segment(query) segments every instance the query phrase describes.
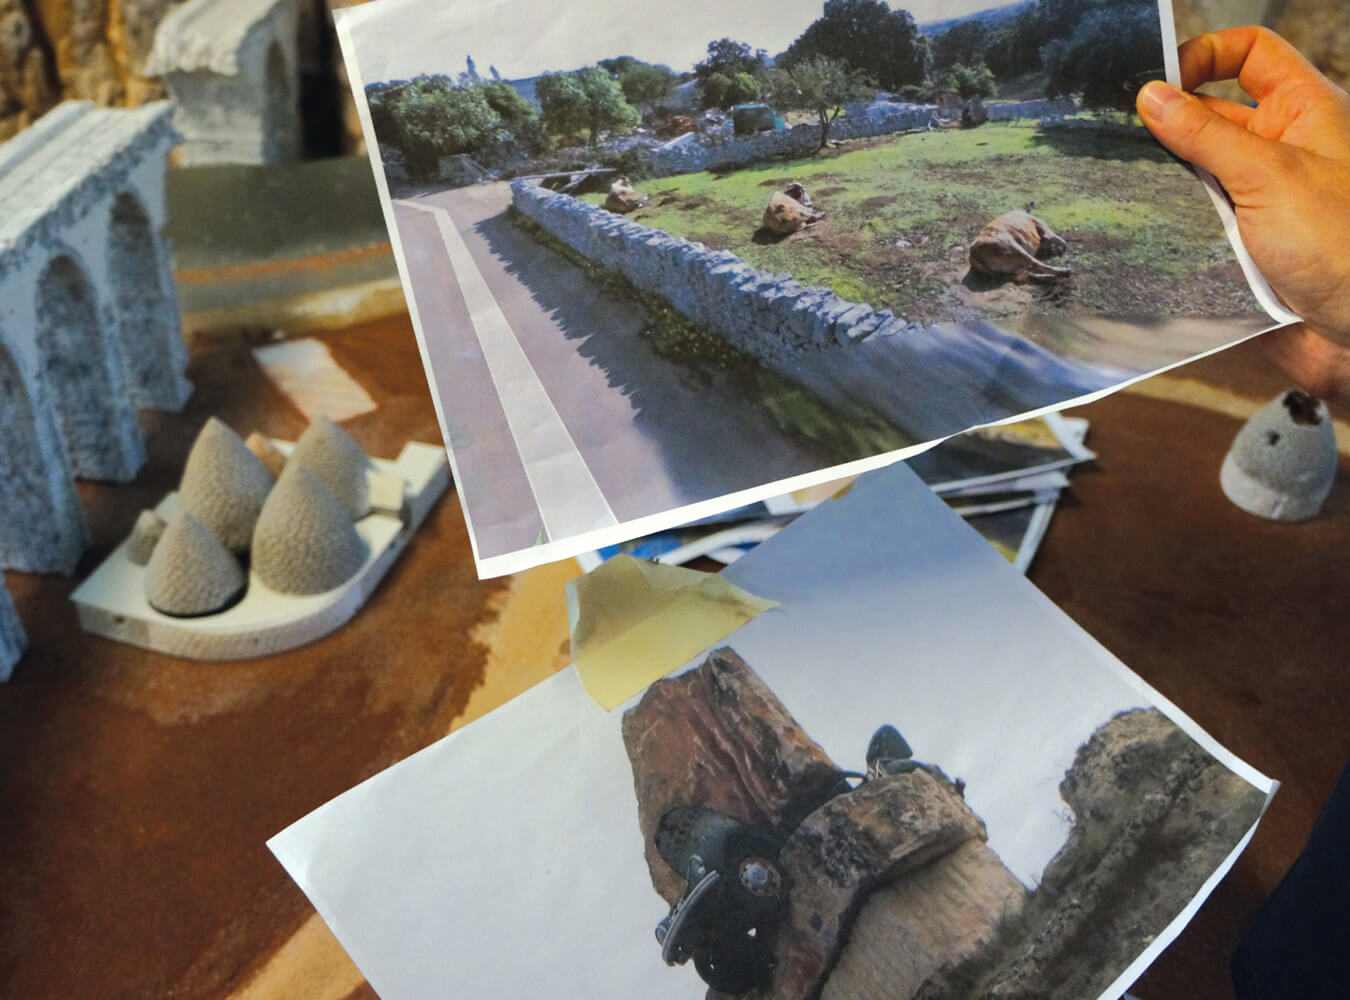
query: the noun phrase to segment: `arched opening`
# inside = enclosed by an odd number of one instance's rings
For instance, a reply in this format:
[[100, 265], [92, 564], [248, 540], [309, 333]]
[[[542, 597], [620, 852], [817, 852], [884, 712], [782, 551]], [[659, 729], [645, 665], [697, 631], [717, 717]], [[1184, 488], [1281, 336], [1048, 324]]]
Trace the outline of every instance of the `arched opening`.
[[109, 226], [109, 265], [117, 317], [117, 335], [125, 365], [132, 404], [139, 408], [177, 409], [183, 403], [174, 344], [181, 336], [172, 290], [168, 288], [157, 241], [148, 215], [136, 195], [123, 191], [113, 202]]
[[38, 422], [40, 418], [20, 372], [7, 348], [0, 342], [0, 566], [30, 572], [72, 572], [85, 543], [85, 530], [64, 454], [44, 454]]
[[124, 481], [132, 478], [144, 459], [143, 445], [120, 367], [100, 327], [99, 314], [92, 286], [78, 263], [67, 254], [55, 257], [40, 275], [37, 291], [37, 341], [42, 364], [42, 381], [53, 408], [72, 468], [77, 477]]
[[289, 65], [280, 44], [274, 41], [269, 48], [265, 62], [262, 151], [262, 163], [288, 162], [296, 159], [298, 152], [297, 96], [293, 88]]

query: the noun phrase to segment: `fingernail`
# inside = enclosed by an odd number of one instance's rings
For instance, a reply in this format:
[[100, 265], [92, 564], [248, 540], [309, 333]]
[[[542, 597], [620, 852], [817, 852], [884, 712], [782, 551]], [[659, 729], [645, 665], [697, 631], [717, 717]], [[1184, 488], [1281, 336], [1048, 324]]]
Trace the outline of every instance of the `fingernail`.
[[1183, 93], [1175, 88], [1160, 81], [1154, 81], [1146, 85], [1143, 89], [1140, 96], [1140, 107], [1146, 116], [1157, 121], [1164, 121], [1171, 107], [1184, 98]]

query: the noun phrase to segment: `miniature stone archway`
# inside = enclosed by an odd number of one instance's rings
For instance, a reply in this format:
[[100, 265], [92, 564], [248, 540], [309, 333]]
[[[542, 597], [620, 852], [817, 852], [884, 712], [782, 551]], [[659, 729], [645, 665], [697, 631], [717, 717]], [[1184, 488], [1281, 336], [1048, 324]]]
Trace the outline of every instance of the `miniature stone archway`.
[[[72, 572], [85, 544], [83, 520], [64, 453], [57, 449], [54, 457], [43, 445], [42, 411], [37, 407], [9, 350], [0, 340], [0, 512], [0, 565], [30, 572]], [[53, 428], [46, 428], [46, 437], [54, 437]]]
[[117, 315], [117, 337], [125, 367], [132, 405], [138, 408], [179, 409], [188, 388], [181, 371], [182, 344], [180, 322], [169, 267], [147, 211], [137, 195], [129, 190], [119, 193], [112, 202], [108, 231], [109, 274]]
[[[134, 410], [140, 405], [179, 409], [192, 388], [185, 377], [186, 347], [178, 333], [169, 248], [159, 235], [167, 216], [165, 185], [168, 151], [178, 142], [168, 101], [126, 110], [99, 108], [88, 102], [67, 101], [50, 111], [31, 127], [0, 146], [0, 345], [5, 356], [0, 391], [0, 567], [33, 572], [72, 573], [89, 539], [74, 482], [76, 476], [124, 481], [134, 477], [146, 455]], [[128, 357], [157, 369], [151, 400], [132, 394], [127, 373]], [[126, 331], [142, 331], [122, 350], [122, 305], [134, 305]], [[139, 345], [151, 315], [161, 318], [154, 342]], [[163, 296], [159, 307], [148, 301], [155, 295]]]
[[184, 164], [280, 162], [296, 158], [300, 148], [297, 4], [292, 0], [188, 0], [169, 11], [157, 29], [153, 50], [145, 68], [148, 75], [160, 76], [178, 108], [175, 123], [184, 140], [180, 154]]
[[37, 343], [41, 360], [41, 378], [57, 412], [62, 439], [75, 474], [83, 478], [122, 481], [131, 479], [146, 457], [134, 411], [128, 398], [119, 353], [115, 353], [104, 331], [94, 290], [82, 266], [68, 253], [53, 257], [39, 276], [35, 311]]

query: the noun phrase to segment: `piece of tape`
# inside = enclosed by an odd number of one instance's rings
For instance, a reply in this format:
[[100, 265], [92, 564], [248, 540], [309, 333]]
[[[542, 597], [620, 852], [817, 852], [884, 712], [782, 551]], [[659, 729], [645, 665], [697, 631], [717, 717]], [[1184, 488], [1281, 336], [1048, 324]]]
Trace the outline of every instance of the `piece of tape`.
[[588, 574], [568, 582], [566, 588], [573, 661], [585, 691], [603, 710], [612, 710], [777, 603], [754, 596], [714, 574], [637, 559], [627, 555], [616, 555]]

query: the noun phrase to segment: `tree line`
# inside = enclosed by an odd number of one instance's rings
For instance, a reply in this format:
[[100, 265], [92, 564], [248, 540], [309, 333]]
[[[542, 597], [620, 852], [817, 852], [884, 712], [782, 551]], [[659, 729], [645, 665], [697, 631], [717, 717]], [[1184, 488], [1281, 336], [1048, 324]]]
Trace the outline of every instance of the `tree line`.
[[1162, 72], [1158, 15], [1155, 0], [1029, 0], [1009, 16], [967, 18], [931, 38], [923, 34], [909, 12], [879, 0], [825, 0], [821, 16], [778, 56], [731, 38], [716, 39], [690, 74], [679, 75], [669, 67], [622, 55], [576, 71], [546, 74], [533, 80], [537, 107], [492, 69], [490, 79], [481, 78], [472, 60], [459, 76], [428, 75], [366, 87], [372, 119], [380, 143], [401, 151], [410, 175], [433, 177], [442, 157], [462, 153], [491, 157], [493, 151], [512, 150], [535, 156], [557, 145], [596, 144], [605, 134], [630, 132], [647, 115], [666, 118], [676, 87], [695, 82], [701, 107], [722, 109], [763, 100], [780, 109], [812, 112], [821, 127], [821, 146], [847, 103], [886, 91], [904, 100], [928, 101], [949, 90], [964, 98], [996, 96], [1002, 86], [1018, 81], [1049, 96], [1076, 94], [1089, 106], [1126, 108], [1143, 79]]

